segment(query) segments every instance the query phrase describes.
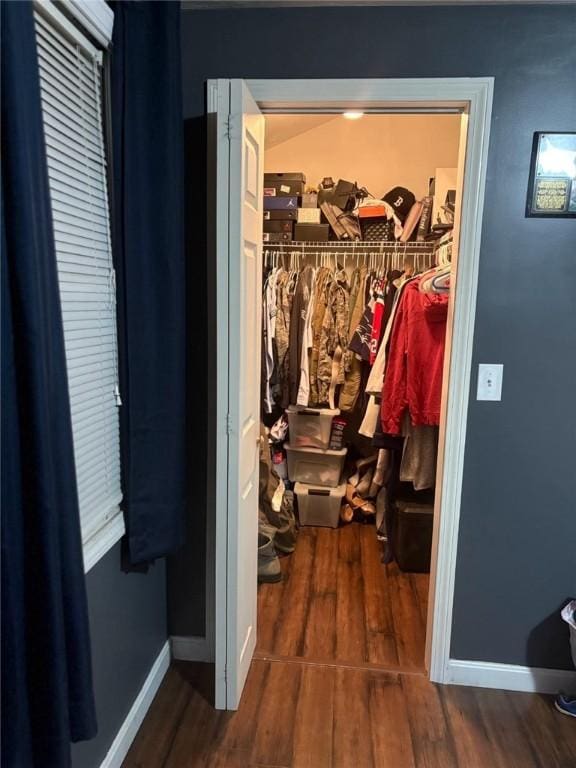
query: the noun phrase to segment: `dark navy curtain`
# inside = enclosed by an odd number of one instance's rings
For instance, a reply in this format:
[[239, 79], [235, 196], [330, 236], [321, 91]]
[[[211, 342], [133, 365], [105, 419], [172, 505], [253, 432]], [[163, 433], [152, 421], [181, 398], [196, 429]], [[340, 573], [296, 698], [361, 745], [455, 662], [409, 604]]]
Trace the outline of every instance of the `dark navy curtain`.
[[1, 4], [2, 128], [2, 522], [2, 768], [65, 768], [70, 765], [70, 742], [90, 738], [96, 733], [87, 610], [63, 334], [49, 196], [32, 7], [30, 2], [5, 2]]
[[117, 278], [120, 380], [123, 405], [120, 410], [123, 488], [130, 563], [138, 564], [175, 551], [184, 541], [185, 475], [185, 365], [186, 343], [183, 190], [183, 130], [180, 63], [180, 4], [175, 2], [112, 2], [115, 15], [111, 63], [111, 108], [113, 163], [113, 248]]

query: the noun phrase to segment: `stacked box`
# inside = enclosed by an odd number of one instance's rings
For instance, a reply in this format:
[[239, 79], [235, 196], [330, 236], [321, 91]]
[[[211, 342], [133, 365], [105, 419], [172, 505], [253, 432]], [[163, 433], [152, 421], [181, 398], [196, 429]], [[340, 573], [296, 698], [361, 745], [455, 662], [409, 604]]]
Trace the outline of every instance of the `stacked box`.
[[[304, 173], [298, 172], [264, 173], [264, 216], [263, 239], [265, 243], [288, 242], [292, 240], [311, 241], [327, 241], [329, 236], [329, 225], [322, 221], [320, 209], [318, 207], [318, 194], [314, 192], [306, 192], [306, 178]], [[283, 226], [270, 226], [274, 222], [285, 222]]]
[[300, 525], [318, 526], [336, 528], [338, 527], [340, 516], [340, 509], [346, 492], [346, 482], [334, 488], [326, 488], [321, 486], [307, 485], [296, 482], [294, 490], [297, 500]]
[[308, 448], [296, 448], [287, 443], [285, 447], [288, 461], [288, 477], [293, 482], [298, 482], [308, 485], [316, 485], [324, 487], [335, 487], [339, 485], [347, 451], [346, 447], [339, 450]]
[[290, 444], [294, 448], [314, 448], [325, 449], [329, 448], [333, 417], [340, 415], [340, 409], [319, 408], [319, 409], [291, 405], [286, 409], [289, 425]]

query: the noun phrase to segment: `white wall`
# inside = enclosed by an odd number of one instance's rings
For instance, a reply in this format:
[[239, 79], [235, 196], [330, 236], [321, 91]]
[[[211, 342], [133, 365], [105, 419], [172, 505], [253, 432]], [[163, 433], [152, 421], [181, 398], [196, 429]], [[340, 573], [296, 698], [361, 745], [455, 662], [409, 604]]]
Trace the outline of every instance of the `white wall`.
[[324, 176], [332, 176], [336, 182], [339, 178], [357, 182], [378, 198], [394, 186], [402, 186], [411, 190], [418, 200], [427, 193], [429, 177], [434, 176], [436, 168], [456, 167], [457, 163], [460, 115], [365, 115], [360, 120], [350, 121], [339, 115], [329, 118], [319, 126], [317, 116], [297, 115], [266, 115], [266, 133], [265, 172], [302, 171], [306, 174], [307, 184], [315, 187]]

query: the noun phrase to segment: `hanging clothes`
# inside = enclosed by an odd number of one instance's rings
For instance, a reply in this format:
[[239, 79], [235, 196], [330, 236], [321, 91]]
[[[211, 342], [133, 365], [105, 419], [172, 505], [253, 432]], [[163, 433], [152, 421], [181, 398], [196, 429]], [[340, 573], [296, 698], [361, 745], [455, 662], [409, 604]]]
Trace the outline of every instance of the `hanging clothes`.
[[280, 269], [276, 278], [276, 316], [275, 333], [276, 355], [275, 387], [272, 395], [277, 403], [282, 407], [282, 402], [285, 395], [287, 400], [286, 361], [286, 354], [288, 350], [288, 338], [290, 326], [290, 297], [288, 291], [289, 273], [284, 269]]
[[383, 387], [386, 355], [396, 310], [404, 287], [408, 281], [396, 269], [389, 273], [384, 309], [385, 328], [375, 360], [369, 375], [365, 391], [369, 398], [363, 420], [359, 429], [359, 434], [366, 437], [373, 438], [380, 419], [381, 403], [381, 395]]
[[423, 293], [419, 291], [420, 277], [407, 283], [397, 308], [390, 339], [390, 346], [382, 394], [381, 422], [385, 433], [400, 434], [402, 418], [405, 408], [409, 409], [411, 421], [414, 426], [439, 424], [445, 337], [447, 316], [448, 295]]
[[302, 347], [304, 333], [307, 316], [308, 304], [310, 300], [314, 270], [311, 266], [306, 266], [299, 274], [293, 298], [290, 321], [289, 346], [289, 379], [290, 403], [296, 404], [300, 382]]
[[[365, 304], [366, 285], [368, 278], [368, 269], [363, 266], [354, 270], [351, 281], [351, 287], [349, 303], [349, 317], [348, 336], [351, 337], [361, 319]], [[345, 375], [345, 381], [340, 393], [339, 406], [342, 411], [353, 411], [358, 399], [362, 377], [362, 360], [352, 352], [349, 356], [349, 365]]]
[[315, 292], [316, 272], [313, 272], [310, 290], [310, 297], [307, 308], [303, 332], [300, 365], [300, 379], [297, 398], [297, 405], [307, 407], [309, 402], [310, 388], [310, 355], [313, 343], [312, 322], [315, 306], [316, 295]]
[[438, 440], [439, 430], [437, 426], [425, 425], [413, 426], [408, 411], [404, 411], [402, 427], [402, 434], [405, 438], [400, 468], [400, 482], [411, 482], [416, 491], [433, 488], [435, 484], [437, 460]]
[[[350, 339], [349, 349], [362, 360], [369, 362], [370, 358], [370, 343], [372, 334], [373, 318], [375, 300], [371, 286], [368, 302], [365, 305], [360, 321], [356, 327]], [[369, 282], [373, 283], [371, 277]]]
[[314, 312], [312, 322], [312, 347], [310, 357], [310, 382], [309, 405], [319, 405], [321, 402], [319, 397], [317, 376], [320, 345], [320, 338], [322, 331], [322, 326], [326, 309], [328, 297], [328, 289], [333, 276], [332, 270], [326, 267], [320, 267], [317, 271], [315, 282]]
[[340, 268], [335, 275], [328, 289], [327, 304], [324, 316], [320, 338], [319, 347], [318, 374], [317, 372], [319, 399], [322, 403], [329, 402], [331, 408], [335, 408], [335, 391], [337, 386], [343, 384], [345, 379], [345, 372], [349, 358], [346, 354], [348, 343], [349, 291], [345, 272]]
[[274, 269], [269, 272], [264, 288], [262, 312], [263, 334], [264, 343], [263, 348], [264, 361], [263, 370], [264, 377], [263, 400], [263, 408], [265, 413], [272, 413], [274, 402], [272, 391], [272, 381], [277, 355], [274, 348], [275, 340], [277, 307], [276, 282], [278, 270]]

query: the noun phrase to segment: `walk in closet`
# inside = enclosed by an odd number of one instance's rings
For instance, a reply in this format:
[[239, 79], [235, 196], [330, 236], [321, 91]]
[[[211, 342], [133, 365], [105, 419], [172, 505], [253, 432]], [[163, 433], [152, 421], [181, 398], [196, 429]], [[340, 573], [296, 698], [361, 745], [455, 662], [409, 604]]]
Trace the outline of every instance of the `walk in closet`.
[[263, 242], [261, 404], [258, 557], [258, 655], [394, 669], [423, 669], [440, 425], [444, 394], [443, 377], [449, 300], [454, 286], [454, 223], [457, 218], [460, 115], [452, 114], [266, 115]]

